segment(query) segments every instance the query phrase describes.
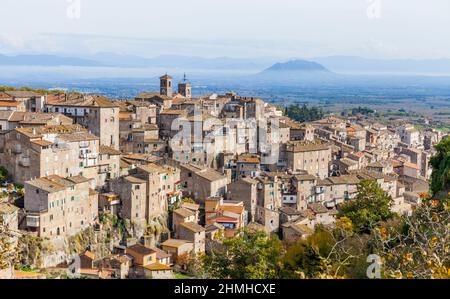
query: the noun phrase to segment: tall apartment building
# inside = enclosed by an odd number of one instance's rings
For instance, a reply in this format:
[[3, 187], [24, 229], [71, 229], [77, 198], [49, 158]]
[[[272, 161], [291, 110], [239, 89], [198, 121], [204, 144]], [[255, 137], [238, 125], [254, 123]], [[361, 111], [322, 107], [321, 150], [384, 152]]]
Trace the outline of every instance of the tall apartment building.
[[0, 155], [0, 161], [7, 169], [15, 182], [20, 183], [37, 178], [52, 175], [58, 175], [64, 177], [70, 177], [80, 175], [93, 179], [91, 188], [104, 186], [106, 180], [119, 176], [120, 152], [110, 147], [100, 146], [98, 137], [90, 133], [84, 127], [76, 125], [65, 125], [17, 128], [0, 136], [0, 144], [4, 145]]
[[47, 96], [46, 111], [51, 112], [61, 113], [74, 119], [75, 123], [80, 124], [88, 129], [93, 134], [100, 137], [100, 144], [112, 147], [119, 150], [119, 105], [102, 96], [73, 94], [61, 94], [63, 95]]
[[0, 161], [8, 170], [14, 181], [21, 184], [31, 179], [52, 175], [59, 175], [64, 177], [84, 175], [90, 178], [96, 178], [96, 174], [83, 171], [85, 167], [96, 165], [96, 160], [98, 156], [99, 138], [78, 125], [62, 125], [56, 126], [17, 128], [3, 135], [4, 141], [4, 147]]
[[314, 143], [295, 142], [287, 144], [286, 150], [287, 168], [293, 171], [297, 171], [302, 170], [309, 172], [308, 173], [318, 177], [323, 178], [327, 177], [329, 173], [329, 166], [332, 160], [331, 153], [331, 149], [328, 145], [320, 143]]
[[119, 196], [121, 203], [121, 216], [129, 220], [133, 223], [145, 223], [147, 212], [146, 214], [147, 188], [147, 182], [144, 180], [137, 177], [131, 176], [126, 176], [110, 181], [110, 189]]
[[146, 218], [148, 221], [154, 218], [167, 213], [168, 209], [168, 205], [173, 203], [180, 199], [181, 193], [179, 189], [180, 171], [179, 169], [167, 166], [165, 167], [152, 163], [144, 165], [139, 165], [134, 172], [133, 176], [145, 181], [146, 183]]
[[38, 236], [51, 238], [61, 236], [71, 236], [93, 225], [98, 215], [98, 194], [90, 188], [90, 180], [81, 176], [77, 176], [65, 178], [56, 175], [52, 175], [25, 182], [25, 197], [24, 202], [26, 214], [26, 222], [28, 229], [37, 233]]

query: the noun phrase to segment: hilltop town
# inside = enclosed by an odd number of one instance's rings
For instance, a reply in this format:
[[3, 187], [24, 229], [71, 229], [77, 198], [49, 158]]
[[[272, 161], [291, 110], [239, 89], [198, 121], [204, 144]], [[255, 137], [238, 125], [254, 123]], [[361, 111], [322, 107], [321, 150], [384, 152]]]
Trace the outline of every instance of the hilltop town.
[[115, 100], [98, 95], [64, 92], [0, 91], [0, 148], [1, 182], [0, 215], [3, 234], [9, 238], [12, 248], [17, 248], [19, 265], [7, 264], [0, 270], [0, 278], [65, 277], [70, 269], [74, 275], [97, 278], [179, 278], [189, 265], [185, 262], [190, 256], [209, 255], [226, 239], [236, 237], [247, 227], [277, 236], [285, 244], [293, 244], [312, 235], [318, 226], [334, 227], [341, 206], [358, 198], [358, 185], [365, 180], [375, 182], [392, 200], [391, 211], [399, 215], [410, 215], [421, 204], [422, 194], [428, 192], [431, 173], [430, 159], [435, 153], [435, 146], [445, 137], [445, 133], [431, 128], [421, 129], [406, 121], [388, 120], [381, 122], [361, 114], [348, 116], [326, 115], [322, 118], [308, 122], [299, 122], [286, 116], [283, 109], [257, 98], [233, 93], [193, 96], [192, 85], [185, 77], [176, 87], [172, 77], [166, 74], [160, 78], [160, 92], [142, 92], [133, 99]]

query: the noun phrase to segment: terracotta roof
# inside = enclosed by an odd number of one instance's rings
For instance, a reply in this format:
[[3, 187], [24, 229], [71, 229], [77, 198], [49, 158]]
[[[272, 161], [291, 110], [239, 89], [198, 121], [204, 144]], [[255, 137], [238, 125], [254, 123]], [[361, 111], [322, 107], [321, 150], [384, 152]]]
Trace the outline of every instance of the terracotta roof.
[[196, 214], [192, 211], [188, 209], [181, 207], [183, 208], [179, 208], [173, 211], [173, 213], [174, 213], [183, 217], [184, 218], [189, 217], [194, 215]]
[[124, 177], [124, 179], [125, 180], [131, 183], [135, 184], [139, 184], [146, 183], [146, 181], [142, 179], [138, 178], [134, 176], [128, 176]]
[[240, 178], [238, 181], [238, 182], [241, 181], [251, 185], [257, 184], [258, 182], [258, 181], [252, 178], [246, 177], [242, 177], [244, 178]]
[[133, 113], [131, 112], [121, 112], [123, 111], [119, 112], [119, 120], [131, 120], [132, 118]]
[[47, 97], [47, 105], [60, 106], [87, 107], [111, 108], [120, 107], [116, 102], [114, 102], [103, 96], [95, 95], [88, 95], [76, 94], [72, 93], [70, 94], [66, 94], [58, 95], [50, 97]]
[[260, 159], [259, 156], [250, 154], [242, 154], [238, 156], [237, 163], [254, 164], [258, 164], [260, 163]]
[[206, 168], [199, 171], [195, 174], [209, 181], [215, 181], [220, 180], [227, 179], [227, 177], [218, 172], [211, 168]]
[[230, 217], [224, 216], [213, 216], [215, 217], [211, 217], [210, 220], [214, 219], [216, 222], [223, 223], [230, 223], [228, 222], [238, 223], [239, 221], [238, 219]]
[[152, 264], [144, 266], [147, 270], [153, 271], [157, 271], [172, 270], [172, 268], [170, 266], [157, 262]]
[[128, 253], [128, 251], [133, 251], [137, 253], [142, 255], [146, 255], [151, 254], [156, 252], [156, 251], [150, 248], [144, 246], [140, 244], [136, 244], [131, 246], [126, 249], [127, 255]]
[[287, 151], [296, 152], [301, 152], [318, 151], [329, 150], [330, 148], [327, 144], [317, 143], [319, 144], [311, 143], [301, 143], [295, 142], [297, 143], [292, 143], [287, 145]]
[[88, 257], [89, 258], [93, 260], [95, 260], [95, 254], [88, 250], [86, 250], [83, 254], [83, 255]]
[[0, 99], [12, 99], [12, 97], [6, 93], [2, 92], [0, 92]]
[[54, 143], [46, 140], [42, 140], [40, 139], [38, 140], [31, 140], [31, 144], [32, 143], [42, 146], [48, 146], [53, 144]]
[[0, 214], [10, 214], [14, 213], [19, 210], [19, 208], [9, 203], [2, 202], [4, 203], [0, 203]]
[[88, 141], [93, 140], [99, 140], [100, 138], [90, 133], [86, 132], [73, 132], [75, 133], [67, 134], [63, 134], [59, 135], [60, 139], [62, 139], [69, 142]]
[[206, 229], [202, 226], [196, 223], [192, 222], [183, 222], [185, 223], [181, 223], [180, 226], [184, 227], [191, 231], [198, 233], [199, 232], [204, 232], [205, 230]]
[[[87, 129], [78, 124], [68, 124], [64, 125], [53, 125], [33, 127], [24, 127], [16, 128], [15, 130], [30, 137], [34, 137], [41, 136], [44, 134], [60, 134], [60, 136], [70, 135], [74, 135], [74, 133], [85, 133], [89, 136], [94, 136], [94, 135], [87, 133]], [[97, 136], [96, 139], [100, 139]]]
[[300, 175], [295, 175], [294, 178], [299, 181], [310, 181], [315, 180], [318, 178], [314, 176], [309, 174], [298, 174]]
[[406, 167], [412, 168], [417, 170], [421, 170], [420, 169], [417, 164], [416, 164], [409, 162], [405, 161], [404, 163], [403, 161], [403, 166]]
[[61, 191], [66, 189], [69, 187], [74, 185], [74, 183], [63, 178], [55, 175], [51, 176], [38, 178], [34, 180], [29, 181], [25, 182], [35, 187], [41, 189], [50, 193]]
[[76, 176], [68, 177], [65, 179], [68, 180], [74, 183], [74, 184], [78, 184], [87, 182], [93, 180], [79, 175]]
[[177, 248], [183, 245], [189, 243], [193, 243], [191, 242], [186, 240], [176, 239], [169, 239], [162, 243], [161, 242], [161, 246], [164, 246]]
[[165, 110], [160, 113], [160, 115], [177, 115], [186, 114], [187, 112], [188, 111], [184, 110], [168, 109]]
[[10, 120], [10, 119], [12, 116], [16, 111], [0, 111], [0, 120]]
[[182, 208], [185, 208], [192, 211], [198, 211], [200, 206], [200, 205], [193, 203], [183, 202], [181, 205]]
[[25, 91], [16, 90], [12, 91], [5, 91], [5, 93], [13, 97], [18, 98], [25, 98], [38, 97], [43, 96], [39, 93], [37, 93], [33, 91]]
[[217, 230], [223, 230], [224, 228], [224, 226], [218, 223], [214, 222], [214, 223], [207, 225], [206, 224], [205, 231], [208, 232], [209, 232]]
[[17, 107], [19, 103], [14, 101], [4, 101], [0, 100], [0, 107]]
[[302, 212], [297, 210], [297, 209], [290, 207], [283, 207], [279, 208], [279, 211], [287, 215], [301, 215], [302, 213]]
[[150, 248], [156, 252], [156, 258], [159, 259], [167, 258], [171, 257], [171, 255], [163, 250], [156, 247], [152, 247], [154, 248]]
[[321, 203], [310, 203], [312, 204], [308, 204], [308, 208], [312, 210], [315, 214], [320, 214], [329, 212], [327, 208]]
[[121, 155], [121, 153], [120, 151], [113, 148], [109, 146], [101, 145], [99, 147], [99, 152], [100, 154], [117, 155]]
[[242, 205], [220, 205], [219, 208], [220, 210], [230, 212], [237, 214], [241, 214], [245, 211], [245, 207]]
[[361, 181], [354, 175], [340, 175], [342, 176], [332, 177], [328, 177], [327, 179], [334, 184], [357, 184]]

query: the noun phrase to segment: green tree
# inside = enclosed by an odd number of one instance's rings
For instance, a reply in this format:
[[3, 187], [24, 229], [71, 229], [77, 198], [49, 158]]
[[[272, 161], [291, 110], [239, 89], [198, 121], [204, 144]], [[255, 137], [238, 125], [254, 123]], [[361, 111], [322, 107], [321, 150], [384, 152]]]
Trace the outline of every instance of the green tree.
[[309, 278], [316, 278], [326, 271], [327, 265], [326, 257], [330, 253], [335, 242], [333, 235], [328, 231], [320, 227], [317, 227], [315, 232], [305, 240], [301, 240], [287, 250], [286, 254], [283, 260], [284, 264], [284, 277], [289, 278], [300, 278], [304, 277]]
[[442, 199], [446, 199], [447, 195], [450, 190], [450, 137], [446, 136], [439, 144], [435, 146], [437, 153], [430, 159], [430, 163], [432, 167], [433, 171], [431, 177], [431, 182], [430, 189], [432, 197], [438, 197]]
[[358, 193], [356, 198], [342, 205], [338, 216], [340, 217], [344, 216], [350, 219], [353, 224], [354, 228], [357, 232], [368, 233], [377, 225], [382, 221], [386, 221], [393, 218], [395, 214], [391, 210], [392, 200], [391, 196], [381, 189], [377, 182], [373, 180], [363, 180], [358, 185], [357, 189]]
[[348, 218], [344, 217], [337, 220], [335, 229], [327, 228], [321, 226], [317, 226], [315, 232], [305, 240], [300, 240], [294, 245], [288, 248], [284, 258], [283, 277], [286, 278], [361, 278], [365, 277], [367, 265], [366, 260], [369, 249], [367, 245], [368, 236], [354, 233], [352, 229], [352, 224]]
[[322, 109], [315, 106], [309, 108], [305, 105], [304, 104], [301, 108], [298, 104], [292, 104], [287, 107], [286, 108], [286, 115], [290, 118], [296, 121], [304, 122], [308, 122], [318, 120], [323, 118], [324, 114]]
[[281, 269], [281, 258], [283, 254], [283, 247], [280, 240], [275, 236], [270, 236], [265, 232], [255, 229], [245, 228], [232, 238], [224, 238], [221, 240], [222, 244], [210, 254], [203, 257], [203, 266], [209, 277], [216, 278], [247, 279], [275, 279], [280, 277]]

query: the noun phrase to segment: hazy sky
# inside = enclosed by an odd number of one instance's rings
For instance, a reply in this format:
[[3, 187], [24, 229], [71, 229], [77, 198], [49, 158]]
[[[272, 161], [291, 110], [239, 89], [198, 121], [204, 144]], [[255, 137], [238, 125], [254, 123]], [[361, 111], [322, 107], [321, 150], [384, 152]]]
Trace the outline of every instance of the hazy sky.
[[450, 58], [450, 0], [222, 0], [70, 0], [0, 0], [0, 53], [58, 53], [81, 55], [103, 52], [134, 54], [148, 57], [167, 54], [176, 54], [215, 57], [219, 56], [242, 57], [278, 57], [283, 58], [337, 55], [354, 55], [384, 58]]

